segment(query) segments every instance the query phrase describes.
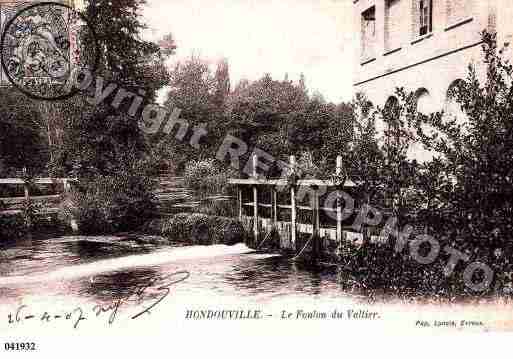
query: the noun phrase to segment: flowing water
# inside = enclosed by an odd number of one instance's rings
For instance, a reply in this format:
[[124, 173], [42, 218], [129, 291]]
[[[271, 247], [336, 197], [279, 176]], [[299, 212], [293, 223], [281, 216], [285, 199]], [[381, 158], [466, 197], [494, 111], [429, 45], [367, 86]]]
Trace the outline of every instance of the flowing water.
[[[513, 317], [510, 303], [451, 304], [407, 302], [391, 299], [385, 302], [369, 303], [368, 298], [344, 292], [338, 282], [336, 268], [307, 268], [278, 255], [258, 254], [241, 244], [234, 246], [185, 246], [165, 244], [153, 244], [144, 237], [42, 237], [25, 239], [16, 243], [4, 244], [0, 247], [0, 329], [26, 331], [28, 326], [38, 333], [43, 329], [73, 330], [87, 328], [94, 333], [100, 327], [104, 329], [116, 325], [126, 329], [135, 317], [153, 325], [163, 325], [172, 321], [187, 322], [195, 312], [205, 310], [259, 310], [264, 318], [280, 321], [284, 310], [291, 312], [294, 318], [300, 319], [299, 310], [317, 321], [319, 313], [326, 313], [329, 319], [332, 313], [346, 313], [350, 310], [376, 312], [374, 329], [385, 330], [390, 327], [410, 330], [418, 327], [418, 320], [471, 320], [479, 324], [469, 329], [513, 328]], [[332, 320], [330, 325], [344, 325], [349, 321]], [[364, 328], [367, 317], [357, 323]], [[352, 322], [350, 328], [356, 328]]]
[[[4, 300], [16, 300], [23, 296], [37, 294], [57, 295], [61, 294], [83, 296], [101, 300], [109, 300], [118, 293], [129, 292], [143, 284], [150, 278], [157, 276], [161, 277], [179, 271], [188, 271], [191, 275], [181, 286], [183, 291], [210, 291], [218, 293], [261, 299], [287, 295], [294, 292], [317, 296], [337, 296], [343, 294], [336, 282], [336, 271], [328, 269], [314, 271], [307, 268], [301, 268], [286, 258], [276, 255], [256, 254], [244, 245], [228, 246], [201, 246], [183, 247], [168, 245], [142, 244], [134, 239], [124, 239], [116, 237], [59, 237], [23, 241], [0, 248], [0, 292]], [[52, 286], [47, 283], [59, 281], [59, 286]]]

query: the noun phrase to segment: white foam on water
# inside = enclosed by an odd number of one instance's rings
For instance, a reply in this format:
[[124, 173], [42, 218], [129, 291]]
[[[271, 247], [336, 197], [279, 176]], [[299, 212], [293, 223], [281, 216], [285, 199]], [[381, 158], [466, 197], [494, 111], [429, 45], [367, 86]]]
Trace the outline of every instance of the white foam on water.
[[48, 273], [24, 276], [0, 277], [0, 286], [18, 285], [22, 284], [46, 282], [60, 280], [67, 280], [79, 278], [107, 272], [145, 266], [153, 266], [167, 264], [179, 261], [203, 258], [251, 253], [253, 250], [242, 244], [231, 246], [222, 245], [202, 246], [176, 247], [163, 249], [152, 253], [133, 255], [120, 258], [102, 260], [91, 263], [68, 266], [63, 268], [57, 269]]

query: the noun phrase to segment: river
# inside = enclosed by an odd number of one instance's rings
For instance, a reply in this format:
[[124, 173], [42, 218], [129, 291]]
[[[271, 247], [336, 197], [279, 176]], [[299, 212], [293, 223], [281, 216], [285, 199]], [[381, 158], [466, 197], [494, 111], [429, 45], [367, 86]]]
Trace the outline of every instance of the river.
[[[344, 325], [351, 319], [356, 319], [350, 328], [364, 328], [369, 321], [374, 321], [372, 328], [420, 329], [418, 321], [424, 320], [457, 321], [466, 320], [483, 323], [469, 328], [451, 328], [463, 330], [482, 330], [510, 328], [513, 321], [510, 303], [495, 303], [466, 304], [406, 302], [392, 299], [371, 304], [366, 297], [344, 292], [338, 283], [336, 268], [315, 269], [304, 267], [278, 255], [256, 253], [242, 244], [234, 246], [186, 246], [152, 243], [141, 238], [64, 236], [32, 238], [4, 245], [0, 248], [0, 333], [4, 328], [11, 332], [31, 330], [65, 331], [109, 329], [128, 330], [142, 324], [156, 326], [175, 321], [182, 324], [201, 319], [199, 315], [208, 311], [231, 310], [258, 311], [262, 322], [283, 322], [287, 312], [295, 320], [331, 321], [329, 326]], [[350, 318], [350, 312], [361, 313], [362, 318]], [[337, 312], [344, 314], [346, 321], [336, 320]]]
[[[336, 282], [336, 271], [327, 269], [316, 271], [301, 267], [287, 259], [278, 255], [258, 254], [241, 244], [234, 246], [178, 246], [141, 243], [136, 240], [117, 237], [60, 237], [52, 238], [27, 240], [0, 247], [0, 289], [4, 301], [18, 301], [22, 296], [41, 295], [69, 295], [104, 301], [112, 300], [117, 294], [130, 292], [152, 277], [163, 276], [179, 271], [188, 271], [191, 275], [180, 288], [189, 292], [210, 291], [220, 294], [251, 298], [264, 301], [279, 296], [285, 296], [295, 293], [317, 296], [339, 296], [343, 294]], [[59, 286], [42, 286], [41, 283], [59, 281]]]

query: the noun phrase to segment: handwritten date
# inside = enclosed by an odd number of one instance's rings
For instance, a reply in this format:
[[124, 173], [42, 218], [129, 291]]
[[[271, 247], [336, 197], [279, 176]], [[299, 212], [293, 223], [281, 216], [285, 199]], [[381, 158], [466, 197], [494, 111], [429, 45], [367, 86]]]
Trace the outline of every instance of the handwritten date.
[[[146, 284], [138, 287], [127, 296], [117, 299], [111, 303], [94, 305], [91, 311], [93, 317], [97, 317], [108, 316], [108, 324], [112, 325], [115, 321], [122, 308], [130, 301], [136, 301], [142, 308], [138, 308], [136, 312], [129, 317], [132, 319], [137, 319], [146, 314], [149, 314], [171, 294], [171, 287], [190, 278], [190, 273], [186, 271], [180, 271], [165, 276], [161, 276], [150, 279]], [[8, 314], [7, 318], [10, 325], [21, 324], [28, 321], [38, 320], [43, 323], [51, 323], [59, 321], [67, 321], [71, 323], [74, 329], [78, 328], [81, 322], [89, 319], [88, 312], [79, 307], [69, 311], [65, 311], [61, 313], [51, 313], [47, 311], [39, 314], [32, 313], [27, 305], [22, 305], [14, 312]]]

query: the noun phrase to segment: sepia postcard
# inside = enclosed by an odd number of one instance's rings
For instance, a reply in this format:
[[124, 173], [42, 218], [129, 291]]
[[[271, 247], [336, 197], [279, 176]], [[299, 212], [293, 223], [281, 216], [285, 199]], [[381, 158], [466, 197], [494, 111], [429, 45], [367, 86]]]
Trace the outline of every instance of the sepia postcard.
[[513, 25], [513, 3], [509, 0], [201, 0], [0, 0], [0, 357], [174, 357], [310, 357], [322, 355], [368, 358], [385, 355], [385, 347], [396, 357], [508, 356], [506, 335], [513, 332]]

